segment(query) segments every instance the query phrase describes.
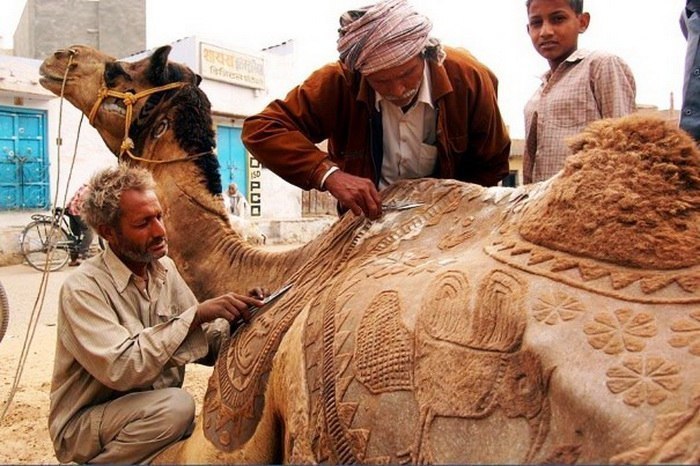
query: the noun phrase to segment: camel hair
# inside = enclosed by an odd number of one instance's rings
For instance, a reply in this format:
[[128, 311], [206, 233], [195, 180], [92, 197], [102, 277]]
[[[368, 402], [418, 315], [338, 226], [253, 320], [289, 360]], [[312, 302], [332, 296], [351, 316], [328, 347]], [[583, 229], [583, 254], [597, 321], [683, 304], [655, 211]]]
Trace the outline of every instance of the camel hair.
[[699, 463], [700, 454], [700, 155], [692, 138], [670, 123], [641, 115], [596, 122], [571, 141], [571, 154], [564, 169], [549, 181], [517, 188], [485, 188], [452, 180], [425, 179], [400, 181], [381, 193], [386, 202], [418, 202], [424, 205], [409, 211], [389, 212], [376, 222], [346, 213], [327, 231], [299, 249], [272, 255], [247, 245], [230, 229], [223, 206], [209, 102], [198, 86], [200, 78], [186, 66], [168, 61], [168, 46], [139, 61], [121, 62], [90, 47], [74, 46], [57, 52], [42, 63], [42, 85], [58, 95], [66, 69], [65, 97], [87, 115], [113, 153], [151, 170], [157, 182], [173, 258], [199, 299], [255, 285], [294, 283], [292, 290], [231, 336], [221, 349], [193, 435], [167, 450], [156, 460], [166, 463], [577, 463]]

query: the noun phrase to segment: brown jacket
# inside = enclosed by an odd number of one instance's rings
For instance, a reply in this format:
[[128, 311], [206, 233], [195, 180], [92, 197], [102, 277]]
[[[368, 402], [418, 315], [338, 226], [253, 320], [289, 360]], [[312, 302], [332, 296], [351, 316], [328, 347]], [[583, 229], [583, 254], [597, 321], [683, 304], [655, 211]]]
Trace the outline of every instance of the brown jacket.
[[[381, 116], [374, 108], [375, 93], [361, 74], [350, 72], [337, 61], [314, 72], [306, 81], [289, 92], [285, 100], [275, 100], [260, 113], [245, 119], [242, 137], [244, 145], [262, 164], [286, 180], [304, 189], [319, 188], [322, 177], [330, 167], [336, 165], [345, 172], [377, 181], [379, 172], [375, 167], [381, 167], [382, 139]], [[432, 95], [438, 111], [437, 132], [438, 157], [434, 177], [452, 178], [485, 186], [494, 185], [509, 173], [508, 161], [510, 140], [497, 103], [497, 77], [466, 50], [446, 47], [447, 57], [441, 66], [429, 60], [432, 84]], [[328, 154], [314, 145], [328, 139]]]

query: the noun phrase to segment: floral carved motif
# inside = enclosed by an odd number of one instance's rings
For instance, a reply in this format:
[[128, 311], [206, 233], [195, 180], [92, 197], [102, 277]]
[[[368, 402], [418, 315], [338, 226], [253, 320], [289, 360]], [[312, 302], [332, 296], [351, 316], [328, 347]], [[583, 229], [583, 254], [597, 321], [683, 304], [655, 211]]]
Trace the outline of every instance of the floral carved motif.
[[532, 312], [535, 318], [539, 321], [550, 325], [554, 325], [574, 319], [585, 311], [583, 304], [575, 298], [561, 291], [556, 291], [546, 297], [540, 297], [537, 302], [533, 305]]
[[584, 328], [590, 344], [595, 349], [602, 350], [607, 354], [618, 354], [624, 351], [639, 352], [645, 348], [645, 338], [650, 338], [657, 334], [656, 320], [652, 314], [645, 312], [635, 313], [628, 309], [619, 309], [614, 311], [614, 315], [607, 312], [601, 312], [596, 315], [593, 322], [588, 323]]
[[631, 355], [622, 360], [622, 365], [610, 368], [606, 373], [608, 380], [606, 384], [610, 391], [615, 394], [623, 393], [623, 401], [630, 406], [638, 407], [645, 403], [654, 406], [664, 401], [670, 393], [677, 390], [681, 386], [680, 367], [676, 364], [656, 356]]
[[674, 321], [671, 326], [671, 330], [675, 333], [669, 340], [670, 345], [677, 348], [681, 348], [688, 347], [690, 353], [696, 356], [700, 356], [700, 309], [691, 313], [688, 319]]

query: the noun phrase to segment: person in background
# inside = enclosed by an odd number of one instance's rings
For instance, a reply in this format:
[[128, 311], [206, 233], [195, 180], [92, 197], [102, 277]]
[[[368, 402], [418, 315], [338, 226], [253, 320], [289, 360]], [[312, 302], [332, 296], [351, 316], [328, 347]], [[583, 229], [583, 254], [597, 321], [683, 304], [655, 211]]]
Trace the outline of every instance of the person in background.
[[[300, 85], [291, 90], [285, 99], [272, 101], [261, 113], [248, 117], [244, 122], [242, 139], [249, 151], [265, 166], [289, 182], [305, 189], [327, 190], [338, 200], [341, 209], [374, 218], [382, 215], [382, 202], [378, 191], [401, 179], [426, 177], [451, 178], [492, 187], [509, 173], [510, 140], [497, 103], [497, 79], [491, 71], [464, 49], [444, 47], [430, 35], [432, 21], [414, 10], [406, 0], [383, 0], [371, 6], [349, 11], [341, 16], [337, 46], [340, 60], [316, 70]], [[328, 139], [327, 154], [315, 145]]]
[[583, 11], [583, 0], [526, 0], [528, 18], [527, 30], [533, 45], [537, 52], [548, 61], [549, 69], [542, 78], [542, 83], [525, 107], [525, 148], [523, 166], [523, 179], [525, 183], [543, 181], [553, 176], [562, 169], [569, 152], [566, 140], [582, 130], [593, 121], [604, 118], [624, 116], [635, 111], [636, 84], [631, 69], [621, 58], [601, 51], [578, 50], [578, 37], [589, 27], [590, 14]]
[[229, 212], [233, 215], [240, 217], [246, 217], [248, 212], [249, 204], [245, 197], [238, 189], [236, 183], [230, 183], [228, 189], [228, 204]]
[[700, 46], [700, 0], [686, 0], [686, 6], [681, 16], [681, 29], [687, 41], [682, 108], [680, 119], [680, 127], [690, 134], [696, 141], [700, 141]]
[[70, 250], [70, 261], [69, 266], [75, 266], [80, 265], [82, 259], [86, 259], [89, 255], [89, 249], [94, 237], [93, 231], [81, 217], [82, 204], [87, 193], [87, 184], [83, 184], [73, 195], [68, 204], [65, 211], [69, 218], [69, 224], [73, 234], [81, 239], [77, 249]]
[[[61, 288], [57, 322], [57, 340], [50, 396], [48, 427], [59, 462], [134, 464], [148, 462], [166, 447], [191, 433], [195, 411], [194, 399], [182, 387], [186, 364], [192, 362], [213, 363], [223, 340], [229, 336], [229, 321], [249, 320], [249, 305], [264, 305], [259, 299], [233, 292], [199, 303], [168, 256], [168, 245], [162, 210], [155, 191], [155, 182], [147, 170], [122, 165], [100, 171], [92, 177], [82, 209], [83, 218], [109, 243], [104, 251], [86, 261], [66, 279]], [[251, 293], [262, 299], [267, 292], [256, 288]]]

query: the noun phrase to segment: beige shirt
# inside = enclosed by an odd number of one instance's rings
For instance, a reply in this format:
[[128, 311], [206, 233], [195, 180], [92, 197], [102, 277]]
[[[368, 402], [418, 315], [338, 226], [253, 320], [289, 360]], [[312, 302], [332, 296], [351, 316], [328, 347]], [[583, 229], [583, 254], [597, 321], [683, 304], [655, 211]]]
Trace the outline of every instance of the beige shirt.
[[222, 338], [229, 334], [224, 319], [188, 333], [195, 314], [197, 300], [181, 276], [170, 258], [165, 257], [149, 265], [147, 282], [132, 273], [108, 247], [103, 253], [85, 262], [64, 282], [60, 293], [57, 326], [57, 342], [50, 398], [49, 429], [59, 461], [62, 456], [62, 440], [69, 422], [83, 414], [84, 409], [115, 399], [130, 392], [182, 386], [186, 363], [201, 359], [209, 353], [210, 347], [217, 350]]
[[542, 77], [542, 84], [525, 106], [525, 133], [526, 145], [523, 166], [524, 183], [543, 181], [558, 173], [564, 166], [565, 160], [570, 153], [566, 139], [577, 134], [589, 124], [602, 118], [620, 117], [634, 112], [636, 90], [634, 77], [628, 65], [619, 57], [599, 51], [578, 50], [573, 53], [552, 72], [551, 70]]
[[383, 145], [383, 160], [379, 188], [384, 188], [401, 179], [410, 179], [430, 176], [434, 171], [437, 157], [436, 136], [436, 110], [432, 101], [429, 67], [425, 64], [422, 80], [415, 103], [406, 113], [399, 107], [388, 101], [378, 94], [376, 98], [376, 108], [381, 111], [382, 117]]

